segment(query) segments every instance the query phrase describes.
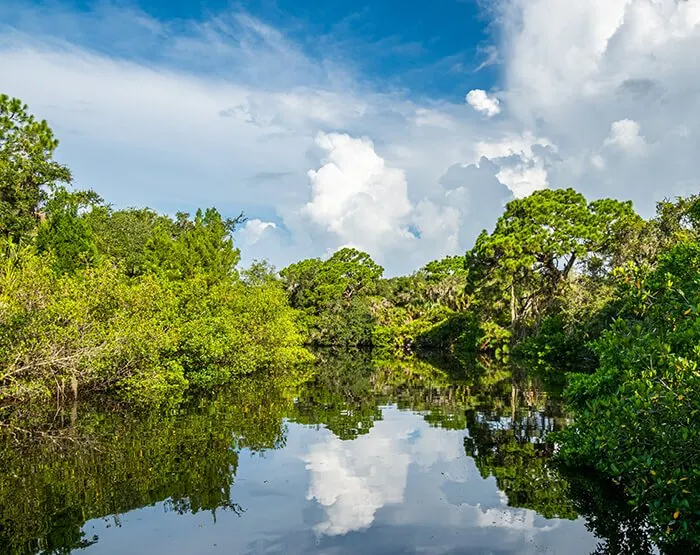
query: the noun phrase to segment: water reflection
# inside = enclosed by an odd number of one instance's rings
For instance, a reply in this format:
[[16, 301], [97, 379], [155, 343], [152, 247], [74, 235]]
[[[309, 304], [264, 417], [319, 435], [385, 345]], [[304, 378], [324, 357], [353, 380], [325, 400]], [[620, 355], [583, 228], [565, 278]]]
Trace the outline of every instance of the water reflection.
[[337, 535], [369, 527], [373, 522], [377, 511], [384, 506], [403, 503], [406, 490], [410, 465], [414, 464], [426, 472], [436, 463], [454, 461], [462, 455], [461, 444], [463, 433], [449, 432], [428, 428], [420, 417], [386, 408], [383, 411], [384, 420], [376, 423], [371, 432], [351, 442], [343, 441], [335, 436], [329, 436], [310, 446], [309, 452], [302, 457], [310, 474], [310, 486], [306, 499], [314, 499], [324, 507], [326, 519], [313, 527], [316, 532], [326, 535]]
[[566, 415], [540, 382], [501, 369], [477, 368], [456, 372], [439, 361], [421, 362], [376, 361], [366, 356], [322, 357], [322, 364], [309, 376], [292, 375], [243, 380], [219, 395], [167, 414], [136, 414], [123, 410], [97, 410], [84, 405], [61, 427], [53, 414], [40, 436], [5, 435], [0, 456], [0, 553], [167, 553], [171, 555], [190, 553], [568, 553], [652, 553], [652, 547], [640, 531], [642, 516], [627, 517], [626, 506], [602, 501], [611, 494], [586, 477], [561, 475], [552, 465], [545, 435], [565, 425]]

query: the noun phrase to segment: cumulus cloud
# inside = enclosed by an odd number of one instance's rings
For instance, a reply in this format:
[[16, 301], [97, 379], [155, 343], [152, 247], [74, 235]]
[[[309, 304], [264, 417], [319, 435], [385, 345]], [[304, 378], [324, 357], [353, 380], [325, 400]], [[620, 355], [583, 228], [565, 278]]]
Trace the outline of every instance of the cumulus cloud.
[[408, 197], [406, 177], [403, 171], [388, 167], [383, 159], [376, 154], [372, 141], [365, 138], [357, 139], [345, 134], [330, 134], [320, 133], [316, 139], [316, 145], [324, 151], [321, 168], [308, 171], [312, 200], [303, 207], [303, 213], [308, 216], [311, 222], [336, 235], [341, 244], [350, 244], [373, 253], [381, 252], [380, 247], [391, 248], [410, 236], [405, 226], [406, 218], [412, 210]]
[[501, 110], [499, 100], [493, 96], [489, 96], [484, 90], [479, 89], [475, 89], [468, 92], [465, 98], [466, 101], [473, 109], [489, 118], [499, 114]]
[[[675, 0], [590, 0], [573, 5], [552, 0], [511, 0], [496, 6], [503, 29], [505, 85], [503, 95], [518, 124], [541, 136], [547, 136], [558, 148], [558, 160], [547, 168], [549, 185], [574, 186], [589, 196], [612, 196], [632, 199], [645, 216], [651, 214], [655, 200], [667, 195], [686, 194], [700, 188], [697, 162], [691, 162], [692, 154], [699, 147], [700, 117], [695, 106], [700, 87], [696, 59], [690, 54], [700, 48], [700, 7], [697, 2], [679, 2]], [[685, 139], [680, 140], [681, 128], [686, 132]]]
[[[483, 228], [491, 228], [507, 200], [513, 196], [501, 179], [506, 168], [505, 156], [493, 156], [502, 166], [483, 157], [477, 164], [458, 164], [448, 169], [425, 195], [414, 200], [410, 198], [406, 172], [388, 165], [385, 159], [378, 155], [372, 140], [341, 134], [321, 134], [316, 137], [316, 145], [323, 151], [319, 169], [308, 171], [311, 200], [298, 211], [302, 219], [288, 218], [289, 228], [312, 230], [317, 242], [326, 246], [328, 252], [343, 246], [352, 246], [366, 251], [381, 263], [389, 265], [389, 275], [398, 271], [408, 272], [432, 259], [463, 251]], [[531, 145], [519, 149], [517, 155], [506, 148], [496, 149], [497, 153], [518, 156], [534, 156]]]
[[546, 167], [547, 156], [556, 153], [556, 147], [549, 139], [536, 137], [530, 132], [526, 132], [520, 135], [509, 134], [496, 141], [479, 141], [475, 146], [476, 156], [480, 159], [485, 159], [497, 164], [499, 168], [496, 175], [500, 183], [506, 186], [517, 197], [524, 197], [536, 190], [546, 188], [548, 184], [548, 175]]
[[255, 218], [245, 222], [243, 229], [238, 232], [238, 239], [242, 241], [247, 245], [252, 246], [259, 242], [267, 230], [272, 231], [278, 228], [274, 222], [265, 222], [259, 219]]

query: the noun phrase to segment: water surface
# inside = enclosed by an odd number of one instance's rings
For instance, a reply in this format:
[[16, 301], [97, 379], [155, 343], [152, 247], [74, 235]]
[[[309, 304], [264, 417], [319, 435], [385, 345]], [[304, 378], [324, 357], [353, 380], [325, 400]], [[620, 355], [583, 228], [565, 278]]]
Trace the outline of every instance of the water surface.
[[[54, 419], [47, 435], [29, 440], [6, 440], [0, 454], [0, 553], [170, 554], [323, 553], [537, 554], [644, 553], [644, 540], [615, 537], [630, 524], [623, 517], [598, 514], [609, 509], [591, 492], [559, 474], [550, 461], [551, 449], [542, 438], [567, 423], [559, 401], [536, 381], [493, 370], [458, 378], [426, 363], [345, 362], [328, 361], [309, 379], [248, 379], [211, 399], [174, 410], [147, 413], [80, 406]], [[603, 522], [610, 537], [595, 537]]]

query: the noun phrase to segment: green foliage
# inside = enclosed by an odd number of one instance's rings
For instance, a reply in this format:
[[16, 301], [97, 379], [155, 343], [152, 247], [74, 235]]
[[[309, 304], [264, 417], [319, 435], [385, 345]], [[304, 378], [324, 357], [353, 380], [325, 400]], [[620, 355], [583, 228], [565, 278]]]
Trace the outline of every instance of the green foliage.
[[594, 348], [600, 358], [600, 366], [594, 375], [575, 377], [567, 393], [569, 401], [578, 412], [574, 426], [562, 433], [561, 459], [570, 464], [587, 464], [622, 484], [631, 502], [648, 508], [656, 539], [660, 541], [700, 541], [700, 496], [700, 430], [696, 424], [700, 413], [700, 318], [700, 242], [682, 242], [660, 257], [657, 268], [644, 277], [644, 269], [632, 268], [618, 271], [623, 304], [617, 319], [595, 344]]
[[146, 245], [146, 264], [150, 270], [161, 273], [171, 280], [182, 280], [203, 275], [209, 285], [235, 276], [235, 267], [240, 258], [240, 253], [235, 247], [231, 236], [236, 226], [243, 221], [243, 216], [233, 219], [224, 219], [215, 208], [210, 208], [204, 211], [198, 209], [193, 220], [185, 213], [177, 213], [175, 221], [161, 218], [157, 222], [152, 235]]
[[146, 274], [137, 278], [127, 278], [117, 267], [105, 262], [70, 275], [57, 275], [47, 269], [46, 260], [25, 248], [9, 247], [0, 273], [0, 352], [6, 362], [0, 374], [1, 398], [48, 397], [52, 392], [63, 396], [72, 380], [77, 380], [82, 391], [115, 391], [126, 398], [138, 401], [174, 400], [190, 385], [208, 388], [230, 381], [234, 376], [262, 369], [308, 361], [311, 356], [301, 348], [303, 339], [295, 323], [295, 312], [287, 304], [284, 292], [276, 281], [254, 286], [231, 279], [209, 286], [209, 275], [174, 281], [161, 274]]
[[[216, 209], [198, 210], [193, 218], [179, 212], [174, 220], [145, 209], [112, 210], [92, 191], [70, 191], [54, 184], [71, 179], [67, 170], [50, 159], [57, 144], [46, 122], [37, 122], [20, 102], [0, 95], [0, 359], [0, 401], [4, 403], [76, 396], [78, 392], [109, 392], [136, 403], [177, 403], [188, 388], [212, 389], [243, 374], [308, 362], [312, 357], [304, 348], [296, 311], [289, 306], [284, 292], [271, 269], [255, 265], [241, 280], [236, 267], [240, 257], [231, 235], [244, 216], [226, 220]], [[378, 269], [359, 253], [341, 252], [332, 260], [355, 271], [334, 278], [348, 289], [367, 279]]]
[[619, 303], [615, 288], [610, 279], [600, 279], [587, 276], [578, 276], [571, 281], [566, 295], [561, 298], [560, 312], [545, 317], [533, 335], [525, 338], [514, 347], [514, 355], [541, 369], [559, 371], [566, 370], [580, 372], [594, 371], [598, 364], [598, 357], [590, 347], [590, 343], [599, 337], [613, 319]]
[[36, 241], [36, 246], [39, 252], [45, 252], [51, 255], [54, 270], [59, 273], [71, 273], [79, 268], [83, 268], [96, 261], [97, 251], [92, 231], [86, 219], [81, 216], [80, 211], [93, 205], [100, 200], [94, 192], [69, 192], [63, 187], [56, 188], [46, 204], [45, 210], [46, 218], [39, 226]]
[[[540, 367], [575, 370], [566, 398], [576, 413], [576, 423], [561, 434], [560, 459], [570, 465], [587, 465], [616, 483], [629, 502], [640, 508], [656, 542], [667, 547], [699, 544], [700, 514], [700, 431], [696, 424], [700, 413], [700, 196], [660, 201], [655, 218], [647, 222], [634, 213], [631, 203], [605, 199], [589, 202], [573, 189], [543, 190], [510, 202], [492, 232], [482, 232], [471, 251], [431, 262], [410, 276], [382, 279], [383, 269], [366, 253], [344, 247], [326, 260], [314, 259], [294, 263], [278, 273], [264, 262], [242, 271], [232, 234], [244, 218], [227, 219], [214, 208], [169, 218], [146, 209], [113, 210], [91, 192], [69, 191], [58, 184], [70, 182], [70, 172], [52, 159], [57, 142], [46, 122], [35, 120], [20, 101], [0, 94], [0, 410], [86, 393], [108, 393], [135, 404], [177, 406], [188, 390], [209, 391], [257, 371], [276, 376], [280, 368], [300, 367], [312, 359], [303, 343], [339, 347], [373, 347], [381, 357], [402, 356], [404, 361], [371, 360], [359, 370], [332, 363], [301, 391], [298, 420], [326, 424], [343, 439], [367, 432], [381, 413], [376, 407], [385, 387], [403, 391], [405, 406], [426, 407], [415, 385], [435, 396], [449, 395], [444, 407], [429, 410], [428, 421], [447, 426], [469, 425], [474, 445], [468, 445], [482, 473], [494, 475], [513, 503], [550, 515], [572, 516], [571, 506], [558, 506], [567, 486], [545, 461], [548, 447], [509, 434], [494, 439], [475, 417], [459, 415], [477, 403], [468, 388], [487, 373], [494, 386], [503, 376], [479, 356], [508, 362], [512, 355]], [[462, 389], [448, 385], [448, 373], [414, 357], [434, 351], [450, 355], [473, 380]], [[584, 488], [582, 498], [593, 507], [597, 497]], [[71, 548], [85, 540], [70, 529]], [[545, 485], [532, 492], [532, 482]]]
[[85, 220], [91, 231], [95, 245], [100, 255], [113, 260], [122, 266], [126, 274], [133, 277], [145, 273], [149, 268], [147, 252], [157, 230], [172, 226], [167, 217], [159, 215], [155, 212], [146, 208], [139, 209], [135, 208], [116, 210], [104, 205], [95, 205], [85, 216]]
[[468, 289], [485, 318], [510, 329], [517, 339], [541, 322], [542, 318], [557, 311], [560, 299], [577, 263], [603, 265], [619, 257], [616, 249], [620, 241], [616, 239], [641, 221], [630, 204], [607, 199], [588, 203], [582, 195], [571, 189], [546, 190], [536, 192], [528, 197], [511, 201], [491, 234], [484, 232], [479, 236], [474, 247], [467, 255], [467, 267], [469, 272]]
[[370, 345], [374, 317], [367, 297], [375, 292], [384, 268], [375, 263], [366, 253], [349, 248], [343, 248], [324, 261], [317, 259], [304, 260], [289, 266], [279, 273], [292, 306], [303, 311], [306, 316], [306, 324], [310, 331], [310, 342], [316, 345], [339, 345], [366, 346]]
[[667, 199], [657, 203], [657, 216], [652, 222], [657, 248], [666, 249], [679, 242], [698, 240], [700, 232], [700, 195], [696, 194], [684, 198], [680, 196], [673, 201]]
[[52, 155], [58, 144], [46, 121], [38, 121], [27, 112], [28, 108], [18, 99], [0, 93], [0, 236], [17, 241], [33, 232], [39, 218], [41, 207], [46, 198], [47, 188], [57, 183], [70, 182], [71, 176], [67, 168], [52, 160]]

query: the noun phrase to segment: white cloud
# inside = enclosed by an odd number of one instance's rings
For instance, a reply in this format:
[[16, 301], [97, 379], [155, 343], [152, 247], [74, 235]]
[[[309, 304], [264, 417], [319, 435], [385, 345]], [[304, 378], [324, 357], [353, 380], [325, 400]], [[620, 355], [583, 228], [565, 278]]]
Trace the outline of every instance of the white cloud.
[[605, 160], [601, 155], [597, 154], [591, 157], [591, 163], [595, 168], [599, 170], [603, 170], [605, 167]]
[[304, 207], [303, 212], [315, 224], [336, 235], [340, 244], [353, 243], [361, 249], [373, 254], [382, 253], [381, 247], [391, 248], [410, 237], [405, 227], [405, 220], [412, 208], [407, 195], [407, 184], [404, 172], [398, 169], [387, 167], [384, 160], [376, 154], [373, 143], [367, 138], [357, 139], [345, 134], [330, 134], [320, 133], [315, 142], [324, 152], [321, 168], [308, 171], [312, 200]]
[[452, 117], [440, 111], [426, 108], [417, 108], [415, 115], [415, 125], [419, 127], [427, 126], [448, 129], [453, 129], [455, 126], [455, 122]]
[[[700, 12], [698, 3], [672, 0], [590, 0], [574, 4], [548, 0], [511, 0], [496, 6], [502, 27], [505, 81], [502, 94], [518, 123], [539, 136], [547, 136], [557, 147], [558, 159], [547, 167], [548, 183], [552, 186], [573, 186], [588, 196], [610, 196], [632, 199], [645, 216], [651, 214], [656, 200], [668, 195], [685, 194], [700, 189], [699, 164], [691, 160], [700, 143], [700, 117], [695, 105], [700, 86], [697, 58], [691, 54], [700, 48]], [[683, 140], [676, 131], [682, 128], [688, 132]], [[604, 143], [605, 154], [598, 152]]]
[[251, 246], [259, 242], [267, 230], [274, 231], [277, 227], [274, 222], [265, 222], [259, 219], [255, 218], [245, 222], [244, 226], [238, 233], [238, 239], [242, 241], [247, 245]]
[[496, 175], [499, 181], [509, 189], [517, 197], [524, 197], [536, 190], [545, 188], [549, 185], [544, 152], [556, 153], [556, 147], [547, 138], [537, 138], [530, 132], [526, 132], [520, 135], [509, 134], [497, 141], [490, 142], [480, 141], [475, 146], [475, 158], [490, 160], [499, 164], [499, 170]]
[[[312, 199], [291, 218], [284, 220], [296, 235], [303, 229], [311, 231], [318, 245], [324, 245], [328, 254], [341, 246], [351, 246], [368, 252], [379, 262], [388, 266], [390, 274], [400, 271], [409, 272], [431, 259], [464, 251], [483, 228], [492, 226], [506, 201], [511, 196], [499, 176], [508, 169], [503, 161], [503, 169], [483, 158], [484, 171], [480, 172], [478, 165], [465, 165], [449, 169], [424, 197], [411, 201], [405, 171], [390, 167], [377, 153], [374, 144], [368, 138], [355, 138], [345, 134], [321, 134], [316, 138], [316, 144], [323, 152], [320, 169], [308, 171]], [[522, 155], [530, 151], [523, 147]]]
[[475, 89], [468, 92], [465, 98], [466, 101], [473, 109], [489, 118], [499, 114], [501, 110], [499, 100], [493, 96], [489, 96], [484, 90], [479, 89]]
[[640, 135], [640, 126], [637, 122], [627, 119], [612, 122], [609, 135], [604, 142], [604, 146], [614, 146], [631, 153], [639, 153], [645, 148], [646, 144], [645, 138]]

